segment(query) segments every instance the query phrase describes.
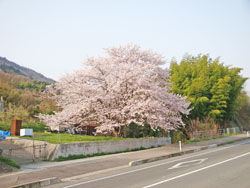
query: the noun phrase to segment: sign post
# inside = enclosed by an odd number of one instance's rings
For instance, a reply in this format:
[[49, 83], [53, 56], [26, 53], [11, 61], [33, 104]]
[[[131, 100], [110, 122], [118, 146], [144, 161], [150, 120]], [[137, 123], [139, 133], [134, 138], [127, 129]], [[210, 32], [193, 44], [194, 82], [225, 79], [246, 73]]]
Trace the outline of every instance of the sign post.
[[180, 142], [179, 140], [179, 149], [181, 153], [182, 151], [181, 140]]

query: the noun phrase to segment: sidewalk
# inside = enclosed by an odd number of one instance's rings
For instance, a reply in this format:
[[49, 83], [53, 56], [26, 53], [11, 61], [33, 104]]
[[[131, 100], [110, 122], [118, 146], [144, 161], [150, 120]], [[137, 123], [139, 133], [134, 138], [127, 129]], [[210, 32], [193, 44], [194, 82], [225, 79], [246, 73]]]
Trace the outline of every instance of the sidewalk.
[[[74, 160], [70, 161], [58, 162], [43, 162], [36, 164], [32, 164], [23, 166], [20, 172], [10, 174], [0, 175], [0, 188], [4, 188], [9, 187], [14, 185], [18, 185], [43, 179], [55, 177], [62, 179], [69, 178], [75, 176], [91, 173], [99, 171], [128, 166], [131, 161], [147, 161], [154, 159], [164, 158], [169, 158], [169, 156], [179, 152], [179, 146], [175, 144], [165, 146], [146, 150], [124, 153], [90, 158]], [[194, 143], [187, 144], [183, 146], [182, 150], [187, 152], [198, 150], [203, 147], [207, 147], [212, 145], [216, 145], [224, 144], [230, 142], [242, 140], [247, 138], [246, 134], [241, 134], [234, 136], [206, 141]]]

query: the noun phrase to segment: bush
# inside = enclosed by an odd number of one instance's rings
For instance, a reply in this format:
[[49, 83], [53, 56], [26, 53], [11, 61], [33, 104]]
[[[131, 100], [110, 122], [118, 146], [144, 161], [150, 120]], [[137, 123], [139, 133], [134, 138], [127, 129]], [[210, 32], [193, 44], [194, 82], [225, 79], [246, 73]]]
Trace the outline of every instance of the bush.
[[178, 130], [175, 131], [171, 131], [171, 137], [172, 143], [178, 143], [180, 141], [184, 143], [185, 141], [186, 143], [187, 137], [182, 131]]
[[0, 113], [0, 122], [6, 123], [7, 122], [11, 122], [12, 119], [17, 118], [23, 119], [27, 119], [29, 115], [28, 111], [22, 106], [16, 106], [10, 103], [5, 107], [5, 110]]
[[0, 130], [9, 131], [10, 131], [10, 125], [4, 123], [0, 123]]
[[129, 126], [124, 127], [123, 132], [124, 134], [122, 135], [126, 138], [133, 138], [150, 137], [156, 137], [165, 136], [167, 135], [166, 131], [165, 131], [161, 128], [157, 128], [156, 130], [152, 130], [149, 124], [147, 123], [146, 122], [144, 126], [139, 126], [133, 122], [128, 125]]
[[188, 139], [193, 139], [193, 132], [201, 131], [212, 130], [216, 132], [219, 127], [220, 129], [220, 125], [217, 123], [212, 119], [208, 117], [207, 116], [204, 120], [194, 119], [188, 120], [186, 123], [186, 125], [183, 130], [184, 130], [184, 132], [187, 136]]

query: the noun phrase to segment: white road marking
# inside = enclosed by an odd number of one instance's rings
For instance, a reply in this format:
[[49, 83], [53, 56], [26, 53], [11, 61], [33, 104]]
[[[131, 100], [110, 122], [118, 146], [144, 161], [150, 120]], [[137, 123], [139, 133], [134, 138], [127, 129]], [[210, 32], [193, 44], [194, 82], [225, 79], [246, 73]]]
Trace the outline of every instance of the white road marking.
[[173, 169], [180, 168], [192, 165], [196, 165], [200, 164], [209, 158], [204, 158], [206, 159], [200, 159], [189, 161], [182, 162], [175, 165], [167, 169]]
[[117, 174], [104, 177], [91, 180], [75, 184], [63, 187], [64, 188], [68, 188], [75, 187], [81, 185], [82, 185], [99, 181], [115, 177], [132, 173], [148, 169], [160, 166], [171, 163], [187, 159], [195, 157], [200, 156], [207, 154], [212, 153], [223, 150], [228, 149], [234, 147], [238, 145], [241, 145], [245, 143], [250, 143], [250, 141], [246, 141], [248, 142], [243, 142], [226, 147], [225, 147], [215, 150], [202, 153], [196, 155], [183, 158], [158, 164], [142, 168], [129, 171]]
[[173, 177], [159, 182], [146, 186], [142, 187], [144, 188], [148, 188], [156, 186], [170, 181], [183, 177], [188, 175], [193, 174], [197, 172], [199, 172], [207, 169], [210, 168], [226, 163], [231, 161], [245, 156], [250, 155], [250, 152], [243, 154], [229, 159], [213, 164], [199, 169], [186, 173], [184, 173], [184, 174]]

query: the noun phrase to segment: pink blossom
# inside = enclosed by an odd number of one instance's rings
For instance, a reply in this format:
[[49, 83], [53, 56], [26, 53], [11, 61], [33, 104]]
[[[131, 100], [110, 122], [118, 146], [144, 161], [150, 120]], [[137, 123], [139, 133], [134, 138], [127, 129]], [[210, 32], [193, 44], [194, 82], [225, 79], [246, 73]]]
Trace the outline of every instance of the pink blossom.
[[170, 75], [168, 69], [162, 69], [160, 66], [167, 64], [162, 56], [149, 50], [145, 51], [141, 50], [139, 46], [135, 45], [127, 45], [115, 48], [105, 49], [107, 56], [96, 58], [89, 58], [84, 64], [84, 69], [77, 71], [72, 74], [66, 75], [55, 84], [48, 87], [47, 90], [57, 102], [57, 104], [63, 108], [62, 112], [57, 112], [53, 115], [39, 115], [39, 118], [49, 126], [53, 130], [57, 130], [61, 127], [67, 127], [85, 122], [95, 122], [98, 126], [98, 131], [103, 132], [111, 131], [116, 127], [125, 126], [132, 122], [138, 123], [136, 124], [143, 126], [146, 118], [152, 129], [160, 127], [166, 130], [175, 129], [184, 125], [180, 115], [188, 115], [190, 110], [188, 108], [190, 103], [186, 101], [186, 98], [169, 92], [169, 84], [168, 79]]

